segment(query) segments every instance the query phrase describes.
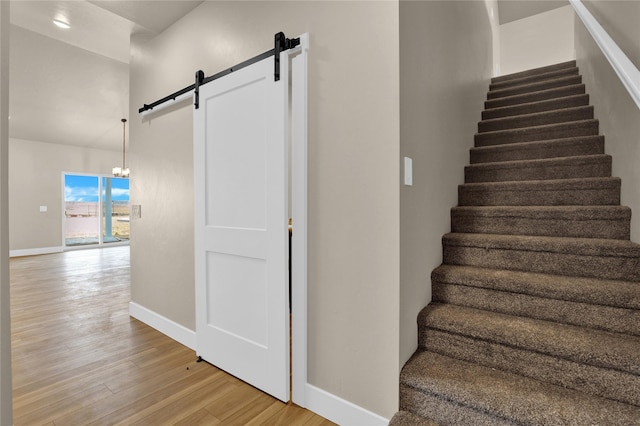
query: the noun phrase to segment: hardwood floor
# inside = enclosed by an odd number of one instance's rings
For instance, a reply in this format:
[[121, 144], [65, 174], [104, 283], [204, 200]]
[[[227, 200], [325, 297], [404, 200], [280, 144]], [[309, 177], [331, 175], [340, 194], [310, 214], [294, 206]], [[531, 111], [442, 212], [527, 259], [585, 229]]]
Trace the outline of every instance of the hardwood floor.
[[129, 316], [128, 305], [130, 298], [129, 247], [113, 247], [104, 249], [72, 251], [66, 253], [11, 259], [11, 289], [14, 426], [53, 425], [288, 425], [326, 426], [334, 423], [292, 404], [285, 404], [206, 363], [198, 363], [193, 351]]

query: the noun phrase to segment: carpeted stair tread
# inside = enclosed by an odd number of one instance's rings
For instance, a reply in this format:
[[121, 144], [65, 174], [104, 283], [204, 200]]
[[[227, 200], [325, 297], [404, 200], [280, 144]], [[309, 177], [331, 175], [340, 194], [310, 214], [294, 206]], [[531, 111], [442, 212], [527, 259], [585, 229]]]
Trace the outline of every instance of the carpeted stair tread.
[[574, 76], [568, 76], [530, 83], [509, 87], [503, 89], [491, 90], [487, 93], [487, 100], [518, 95], [527, 93], [536, 92], [553, 88], [582, 84], [582, 78], [579, 74]]
[[480, 266], [489, 268], [535, 272], [616, 280], [640, 281], [640, 246], [630, 241], [608, 239], [578, 238], [461, 233], [451, 233], [443, 235], [443, 264]]
[[495, 145], [471, 148], [470, 153], [470, 163], [475, 164], [479, 163], [522, 160], [564, 157], [586, 155], [604, 154], [604, 137], [599, 135], [557, 139], [542, 141], [525, 142], [509, 144]]
[[426, 328], [419, 334], [423, 342], [427, 342], [430, 351], [459, 360], [476, 363], [488, 368], [493, 368], [570, 389], [621, 402], [640, 406], [640, 377], [634, 374], [585, 364], [538, 352], [454, 333]]
[[562, 98], [573, 95], [584, 94], [586, 90], [584, 84], [576, 84], [574, 85], [564, 86], [522, 94], [515, 95], [499, 98], [489, 99], [484, 102], [484, 107], [486, 110], [503, 107], [523, 104], [558, 98]]
[[600, 154], [598, 155], [578, 156], [547, 159], [521, 160], [514, 161], [474, 164], [465, 167], [465, 183], [484, 182], [540, 180], [563, 179], [595, 177], [611, 177], [612, 158], [608, 155]]
[[600, 177], [596, 178], [545, 180], [498, 182], [468, 183], [458, 186], [458, 205], [463, 206], [521, 206], [534, 205], [541, 206], [564, 205], [620, 205], [620, 179], [615, 177]]
[[589, 105], [589, 94], [578, 94], [569, 96], [521, 104], [484, 110], [482, 113], [482, 120], [487, 120], [522, 115], [562, 109]]
[[616, 239], [628, 240], [630, 236], [630, 226], [631, 210], [624, 206], [457, 206], [451, 209], [451, 232], [491, 234], [552, 236], [566, 237]]
[[576, 67], [576, 61], [574, 60], [559, 63], [535, 68], [514, 73], [512, 73], [494, 77], [491, 79], [491, 83], [496, 83], [520, 79], [525, 77], [543, 74], [559, 70]]
[[581, 120], [521, 128], [492, 131], [474, 134], [475, 147], [536, 141], [584, 136], [590, 136], [599, 134], [599, 121], [596, 119], [589, 119], [585, 120]]
[[398, 411], [389, 422], [389, 426], [439, 426], [439, 424], [427, 418], [418, 415], [408, 411]]
[[[458, 360], [431, 352], [423, 351], [415, 354], [407, 363], [401, 372], [401, 408], [420, 414], [430, 412], [433, 418], [439, 415], [444, 422], [448, 419], [474, 419], [460, 424], [489, 425], [500, 424], [588, 425], [603, 424], [629, 425], [637, 424], [640, 417], [640, 408], [560, 387], [506, 372]], [[422, 406], [419, 394], [430, 395], [433, 402], [443, 401], [442, 406]], [[477, 412], [488, 417], [483, 421], [473, 418]], [[456, 424], [451, 421], [444, 424]]]
[[483, 133], [492, 131], [513, 129], [527, 127], [539, 126], [549, 124], [553, 124], [571, 121], [576, 121], [593, 119], [593, 106], [580, 106], [548, 111], [538, 112], [520, 115], [483, 120], [478, 123], [478, 132]]
[[640, 336], [640, 310], [611, 307], [543, 297], [457, 284], [449, 284], [432, 281], [432, 300], [436, 302], [462, 306], [505, 314], [531, 318], [619, 333]]
[[579, 74], [579, 70], [578, 67], [571, 67], [540, 73], [530, 75], [498, 82], [492, 82], [489, 87], [490, 91], [536, 82], [555, 79], [568, 76], [575, 76]]
[[[432, 303], [423, 309], [417, 318], [422, 330], [433, 329], [509, 346], [525, 350], [549, 355], [583, 364], [620, 371], [636, 375], [640, 374], [640, 337], [615, 333], [548, 321], [505, 314], [450, 304]], [[637, 383], [640, 387], [640, 376]]]

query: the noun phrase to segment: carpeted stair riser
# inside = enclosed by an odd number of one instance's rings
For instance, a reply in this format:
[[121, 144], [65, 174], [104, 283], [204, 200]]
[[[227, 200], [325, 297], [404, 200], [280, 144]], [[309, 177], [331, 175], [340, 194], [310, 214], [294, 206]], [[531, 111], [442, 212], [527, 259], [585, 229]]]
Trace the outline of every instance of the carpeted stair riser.
[[536, 380], [625, 403], [640, 405], [640, 376], [605, 368], [595, 367], [547, 355], [533, 351], [519, 349], [508, 345], [504, 345], [485, 340], [472, 338], [467, 336], [430, 329], [426, 329], [421, 335], [422, 341], [431, 351], [449, 357], [516, 374]]
[[484, 110], [481, 115], [482, 120], [488, 120], [507, 117], [530, 114], [576, 107], [585, 106], [589, 105], [589, 95], [585, 94], [578, 94], [564, 97], [535, 102], [521, 104]]
[[432, 281], [433, 302], [446, 303], [511, 315], [556, 322], [565, 324], [592, 328], [605, 331], [623, 333], [640, 337], [640, 310], [613, 307], [540, 297], [463, 285], [442, 283], [436, 281]]
[[566, 138], [554, 140], [528, 142], [471, 148], [470, 153], [470, 163], [475, 164], [479, 163], [524, 160], [564, 157], [586, 155], [604, 154], [604, 136], [584, 136], [586, 137]]
[[535, 92], [561, 87], [582, 84], [582, 78], [579, 74], [575, 76], [561, 77], [559, 78], [526, 84], [519, 85], [497, 90], [492, 90], [487, 93], [487, 98], [488, 100], [518, 95]]
[[574, 95], [585, 94], [586, 90], [584, 84], [577, 84], [575, 85], [565, 86], [528, 93], [493, 99], [489, 99], [484, 102], [484, 106], [485, 110], [530, 103], [559, 98], [563, 98]]
[[576, 67], [572, 67], [538, 74], [517, 78], [500, 82], [492, 82], [489, 87], [490, 91], [498, 90], [506, 88], [548, 80], [553, 80], [559, 78], [570, 76], [579, 76], [579, 69]]
[[[428, 351], [416, 352], [405, 366], [401, 374], [401, 405], [403, 409], [431, 418], [442, 424], [479, 425], [515, 424], [520, 425], [633, 425], [640, 416], [640, 408], [549, 384], [510, 373], [447, 357]], [[484, 419], [474, 416], [485, 415]]]
[[431, 329], [487, 341], [519, 349], [553, 356], [574, 362], [635, 375], [640, 386], [640, 337], [597, 330], [530, 318], [520, 317], [448, 304], [433, 303], [423, 309], [418, 316], [418, 323], [421, 329], [418, 337], [420, 347], [425, 347], [425, 341], [422, 333]]
[[547, 273], [551, 274], [619, 280], [640, 281], [640, 246], [627, 241], [591, 239], [570, 239], [564, 238], [455, 233], [443, 236], [443, 263], [451, 265], [463, 265], [510, 270]]
[[577, 65], [575, 60], [574, 60], [564, 62], [547, 66], [539, 67], [523, 71], [495, 77], [491, 79], [491, 84], [497, 83], [516, 80], [528, 77], [542, 75], [547, 73], [565, 69], [569, 68], [573, 68]]
[[578, 303], [607, 306], [628, 309], [640, 309], [640, 288], [637, 282], [627, 281], [607, 280], [603, 279], [552, 275], [540, 273], [501, 270], [470, 266], [444, 265], [435, 268], [431, 275], [433, 281], [454, 285], [463, 285], [554, 299], [572, 301]]
[[548, 274], [491, 269], [479, 267], [450, 265], [442, 264], [432, 272], [432, 280], [449, 285], [462, 285], [493, 290], [575, 302], [589, 304], [636, 310], [640, 309], [640, 288], [637, 282], [609, 280], [590, 278], [552, 275]]
[[558, 110], [547, 111], [507, 117], [485, 120], [478, 123], [478, 132], [482, 133], [500, 130], [505, 130], [553, 124], [574, 121], [593, 119], [593, 106], [580, 106], [578, 107], [566, 108]]
[[503, 182], [473, 183], [458, 185], [458, 205], [463, 206], [543, 206], [566, 205], [620, 205], [620, 178], [603, 178], [568, 179], [556, 180]]
[[589, 120], [584, 120], [522, 128], [487, 132], [474, 135], [474, 142], [476, 147], [524, 142], [528, 142], [545, 140], [597, 135], [599, 131], [599, 124], [598, 120], [593, 119]]
[[[465, 425], [488, 426], [512, 426], [517, 425], [513, 421], [489, 414], [480, 409], [476, 409], [470, 406], [467, 406], [457, 401], [450, 401], [447, 395], [437, 394], [433, 394], [424, 390], [405, 385], [401, 382], [400, 389], [400, 410], [409, 410], [419, 415], [424, 418], [433, 419], [438, 425], [445, 426]], [[388, 426], [398, 426], [393, 420]]]
[[465, 166], [465, 183], [512, 181], [546, 180], [600, 177], [611, 177], [611, 157], [607, 155], [591, 155], [587, 156], [566, 157], [558, 159], [519, 160], [520, 161], [488, 163]]
[[629, 208], [620, 206], [459, 206], [451, 209], [451, 231], [455, 233], [469, 233], [515, 235], [571, 237], [584, 238], [615, 239], [628, 240], [630, 236], [630, 222], [631, 212]]

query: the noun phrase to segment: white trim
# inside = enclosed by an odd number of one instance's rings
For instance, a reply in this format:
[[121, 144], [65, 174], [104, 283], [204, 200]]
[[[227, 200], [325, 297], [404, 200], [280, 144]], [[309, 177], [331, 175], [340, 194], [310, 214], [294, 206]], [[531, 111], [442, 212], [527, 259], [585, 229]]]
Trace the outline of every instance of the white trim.
[[10, 257], [15, 257], [30, 256], [48, 254], [56, 253], [60, 253], [64, 251], [64, 248], [61, 246], [54, 247], [48, 247], [28, 249], [11, 250], [9, 254]]
[[640, 110], [640, 72], [619, 47], [583, 4], [580, 0], [569, 0], [576, 13], [580, 18], [609, 62]]
[[389, 420], [383, 417], [336, 396], [312, 385], [307, 384], [305, 393], [307, 406], [306, 408], [327, 419], [340, 425], [349, 426], [385, 426], [389, 424]]
[[129, 307], [130, 316], [137, 319], [180, 343], [195, 351], [196, 343], [196, 336], [195, 331], [189, 329], [145, 307], [134, 302], [130, 302]]
[[300, 45], [290, 52], [292, 59], [292, 116], [291, 120], [292, 134], [291, 172], [292, 176], [292, 217], [293, 223], [291, 268], [292, 278], [292, 385], [291, 400], [300, 406], [304, 407], [306, 403], [307, 367], [307, 61], [309, 42], [309, 34], [302, 34], [300, 38]]

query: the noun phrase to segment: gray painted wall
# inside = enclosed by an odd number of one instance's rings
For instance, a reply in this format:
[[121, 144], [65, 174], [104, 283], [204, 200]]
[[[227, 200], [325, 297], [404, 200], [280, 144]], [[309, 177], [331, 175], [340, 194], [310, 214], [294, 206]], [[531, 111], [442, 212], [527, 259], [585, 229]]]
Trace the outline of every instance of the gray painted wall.
[[9, 98], [8, 94], [9, 80], [9, 2], [0, 2], [0, 424], [7, 425], [13, 424], [12, 415], [12, 388], [11, 355], [10, 299], [9, 270], [9, 247], [8, 236], [9, 232], [8, 185], [8, 134]]
[[[590, 101], [594, 106], [596, 118], [600, 120], [600, 133], [605, 135], [605, 151], [613, 157], [613, 175], [622, 178], [621, 203], [633, 209], [631, 236], [633, 241], [640, 242], [640, 193], [637, 186], [640, 180], [640, 110], [635, 104], [606, 59], [578, 17], [576, 17], [575, 30], [576, 58], [590, 97]], [[608, 1], [604, 2], [587, 2], [587, 6], [597, 19], [636, 65], [640, 64], [640, 52], [638, 41], [640, 37], [640, 2]], [[629, 44], [629, 40], [636, 41]]]
[[413, 158], [413, 186], [400, 186], [400, 260], [400, 361], [403, 365], [417, 347], [417, 314], [431, 299], [431, 271], [442, 262], [441, 236], [450, 231], [450, 208], [457, 205], [457, 185], [463, 183], [464, 167], [469, 161], [469, 150], [473, 145], [473, 136], [476, 132], [492, 71], [492, 32], [489, 17], [483, 1], [431, 1], [425, 2], [401, 1], [400, 9], [400, 155]]

